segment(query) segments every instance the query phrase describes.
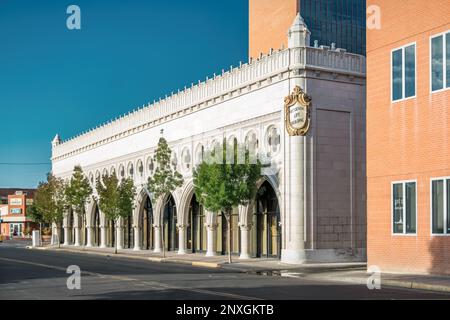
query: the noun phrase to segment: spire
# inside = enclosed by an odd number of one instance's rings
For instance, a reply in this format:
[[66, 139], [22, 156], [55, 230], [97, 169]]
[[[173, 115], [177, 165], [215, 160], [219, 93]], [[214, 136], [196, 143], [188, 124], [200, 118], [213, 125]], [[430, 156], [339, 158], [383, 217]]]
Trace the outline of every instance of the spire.
[[308, 28], [300, 13], [298, 13], [294, 21], [289, 30], [288, 37], [288, 44], [289, 48], [300, 47], [310, 46], [310, 37], [311, 33]]
[[58, 146], [61, 142], [61, 140], [59, 134], [56, 134], [53, 140], [52, 141], [52, 147], [54, 147]]

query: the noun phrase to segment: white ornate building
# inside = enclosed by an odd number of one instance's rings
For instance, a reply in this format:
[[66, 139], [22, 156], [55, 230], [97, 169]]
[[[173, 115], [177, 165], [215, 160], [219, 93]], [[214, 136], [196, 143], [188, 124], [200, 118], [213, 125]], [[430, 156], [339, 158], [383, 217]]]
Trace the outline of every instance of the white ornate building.
[[[205, 212], [198, 204], [193, 191], [192, 168], [202, 160], [203, 151], [224, 139], [236, 139], [240, 143], [252, 144], [269, 159], [270, 169], [257, 185], [261, 188], [257, 199], [247, 207], [236, 208], [232, 221], [232, 252], [243, 258], [277, 256], [284, 262], [364, 260], [366, 243], [365, 191], [365, 58], [333, 47], [310, 47], [309, 31], [299, 15], [289, 31], [289, 46], [285, 49], [274, 51], [192, 86], [154, 103], [66, 141], [61, 141], [57, 135], [52, 143], [52, 167], [54, 175], [69, 180], [75, 165], [81, 165], [93, 186], [96, 178], [106, 173], [115, 173], [120, 177], [132, 177], [138, 190], [135, 209], [132, 215], [115, 226], [104, 218], [93, 199], [86, 206], [86, 215], [80, 218], [69, 212], [64, 220], [63, 231], [54, 226], [54, 232], [59, 232], [65, 245], [110, 246], [116, 241], [119, 248], [161, 251], [163, 242], [167, 249], [183, 254], [202, 252], [209, 256], [226, 253], [226, 226], [221, 213]], [[163, 208], [161, 203], [149, 198], [143, 186], [156, 166], [151, 160], [162, 130], [173, 152], [173, 164], [184, 176], [185, 184], [168, 197], [169, 204]], [[306, 136], [290, 136], [285, 127], [284, 101], [298, 85], [312, 98], [311, 127]]]

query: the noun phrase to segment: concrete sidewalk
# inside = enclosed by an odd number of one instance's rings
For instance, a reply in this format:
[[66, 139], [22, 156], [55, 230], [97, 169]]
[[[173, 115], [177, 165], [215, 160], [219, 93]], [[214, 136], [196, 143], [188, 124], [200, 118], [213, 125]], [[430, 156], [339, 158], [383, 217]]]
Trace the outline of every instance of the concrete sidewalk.
[[[181, 255], [174, 252], [166, 252], [166, 257], [162, 258], [162, 253], [157, 253], [147, 250], [135, 251], [131, 249], [124, 249], [118, 250], [118, 254], [114, 254], [114, 248], [103, 248], [93, 247], [91, 248], [61, 245], [59, 249], [57, 246], [47, 246], [33, 249], [72, 252], [108, 256], [112, 258], [129, 258], [161, 263], [170, 263], [183, 264], [200, 267], [213, 268], [221, 268], [225, 270], [270, 276], [275, 276], [299, 278], [352, 284], [367, 285], [368, 279], [372, 274], [366, 272], [367, 263], [310, 263], [302, 265], [293, 265], [280, 262], [278, 259], [271, 258], [267, 259], [263, 258], [257, 258], [242, 260], [233, 255], [233, 264], [228, 264], [228, 257], [221, 255], [207, 258], [204, 254], [192, 253]], [[386, 286], [435, 291], [442, 292], [450, 292], [450, 276], [391, 274], [383, 273], [381, 276], [381, 287]]]
[[[280, 276], [282, 272], [287, 272], [290, 270], [298, 270], [300, 266], [283, 263], [275, 258], [263, 258], [241, 259], [237, 256], [232, 256], [232, 264], [228, 264], [228, 256], [220, 255], [211, 257], [207, 257], [203, 254], [199, 253], [190, 253], [181, 255], [172, 251], [166, 252], [164, 259], [162, 253], [156, 253], [146, 250], [135, 251], [131, 249], [120, 249], [117, 254], [114, 254], [114, 248], [85, 247], [69, 246], [62, 245], [58, 248], [57, 246], [46, 246], [32, 249], [60, 251], [101, 255], [112, 257], [137, 259], [155, 262], [186, 264], [194, 266], [213, 268], [220, 268], [240, 272], [272, 275], [276, 275]], [[301, 265], [303, 269], [307, 269], [311, 272], [347, 270], [366, 270], [366, 263], [362, 262], [360, 263], [325, 263], [309, 264]]]
[[[450, 276], [428, 275], [398, 274], [383, 273], [380, 276], [380, 280], [381, 290], [383, 286], [394, 287], [399, 287], [411, 289], [415, 289], [442, 292], [450, 292]], [[287, 277], [302, 278], [316, 280], [322, 280], [352, 284], [368, 285], [369, 279], [373, 277], [373, 274], [362, 270], [348, 270], [324, 272], [315, 273], [307, 272], [302, 272], [298, 269], [296, 270], [290, 270], [286, 272], [281, 272], [281, 276]]]

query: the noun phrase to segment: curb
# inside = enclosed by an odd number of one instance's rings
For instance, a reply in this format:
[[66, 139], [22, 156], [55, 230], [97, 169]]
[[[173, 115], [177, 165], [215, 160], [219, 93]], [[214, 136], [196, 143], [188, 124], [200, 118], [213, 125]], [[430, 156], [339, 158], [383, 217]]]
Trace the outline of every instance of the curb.
[[[399, 280], [389, 279], [385, 279], [381, 278], [381, 286], [395, 287], [420, 290], [439, 292], [450, 292], [450, 286], [445, 285], [431, 284], [420, 282]], [[318, 274], [310, 276], [308, 274], [283, 272], [280, 276], [284, 277], [299, 278], [303, 278], [317, 280], [322, 280], [338, 282], [342, 282], [354, 284], [365, 285], [367, 284], [367, 279], [355, 277], [339, 277], [339, 278], [331, 276], [321, 276]]]
[[[82, 253], [103, 256], [111, 258], [126, 258], [149, 261], [156, 263], [169, 263], [187, 265], [204, 268], [230, 270], [242, 273], [246, 273], [267, 276], [277, 276], [291, 278], [301, 278], [327, 281], [342, 282], [362, 285], [366, 285], [366, 279], [355, 277], [333, 277], [321, 275], [320, 273], [312, 274], [297, 272], [293, 272], [277, 270], [251, 270], [230, 266], [226, 264], [200, 261], [193, 261], [177, 259], [171, 260], [169, 258], [137, 256], [118, 253], [117, 255], [113, 253], [91, 251], [89, 250], [78, 250], [67, 248], [37, 247], [27, 246], [26, 249], [37, 250], [62, 251], [74, 253]], [[382, 279], [382, 285], [388, 286], [439, 292], [450, 292], [450, 286], [429, 284], [419, 282], [403, 281], [402, 280]]]
[[38, 247], [26, 246], [27, 249], [40, 250], [58, 251], [62, 251], [74, 253], [79, 253], [90, 254], [109, 257], [118, 258], [128, 258], [132, 259], [143, 260], [158, 263], [169, 263], [189, 265], [196, 267], [210, 268], [213, 269], [221, 268], [221, 264], [217, 263], [206, 262], [200, 261], [192, 261], [176, 259], [171, 261], [169, 258], [151, 257], [140, 256], [123, 254], [119, 253], [118, 254], [103, 252], [99, 252], [87, 250], [80, 250], [65, 248]]

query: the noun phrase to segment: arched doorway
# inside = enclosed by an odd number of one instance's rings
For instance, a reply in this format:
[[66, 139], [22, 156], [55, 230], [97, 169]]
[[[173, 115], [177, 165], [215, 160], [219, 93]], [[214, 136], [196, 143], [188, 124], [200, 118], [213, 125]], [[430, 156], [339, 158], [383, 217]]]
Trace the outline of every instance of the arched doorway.
[[204, 211], [203, 206], [199, 204], [194, 193], [192, 197], [191, 202], [189, 208], [188, 223], [187, 234], [187, 250], [194, 252], [202, 252], [206, 251], [207, 247], [206, 238], [205, 215]]
[[98, 206], [96, 203], [93, 219], [92, 230], [93, 235], [93, 239], [92, 239], [94, 247], [95, 246], [100, 246], [100, 222], [100, 215]]
[[258, 191], [256, 199], [256, 211], [253, 217], [253, 241], [255, 245], [255, 249], [256, 257], [276, 257], [280, 258], [281, 254], [281, 236], [280, 213], [278, 199], [276, 194], [273, 188], [269, 182], [265, 181]]
[[72, 209], [69, 209], [69, 215], [68, 219], [69, 233], [70, 234], [69, 241], [70, 244], [74, 244], [75, 236], [74, 218], [74, 215]]
[[172, 195], [169, 195], [168, 201], [167, 199], [166, 204], [163, 213], [163, 218], [164, 224], [163, 233], [165, 250], [170, 251], [176, 251], [178, 248], [178, 240], [177, 217], [177, 210], [176, 206], [175, 201]]
[[131, 212], [130, 215], [123, 220], [124, 232], [124, 248], [133, 248], [134, 244], [134, 237], [133, 220]]
[[57, 225], [57, 231], [59, 239], [59, 243], [62, 244], [64, 243], [64, 238], [65, 240], [64, 236], [65, 236], [64, 232], [63, 223], [61, 222], [60, 221]]
[[[217, 251], [222, 255], [228, 254], [228, 224], [227, 219], [224, 213], [219, 213], [218, 217], [217, 240]], [[240, 241], [239, 216], [237, 208], [232, 211], [231, 218], [231, 253], [235, 255], [240, 253]]]
[[108, 246], [113, 247], [115, 246], [115, 240], [116, 236], [115, 227], [115, 222], [112, 220], [107, 219], [107, 242]]
[[140, 216], [141, 235], [142, 243], [142, 250], [153, 250], [153, 227], [152, 229], [153, 221], [153, 210], [150, 198], [147, 195], [142, 212]]

